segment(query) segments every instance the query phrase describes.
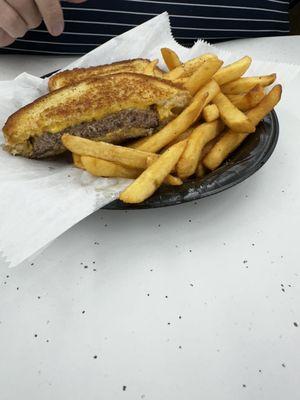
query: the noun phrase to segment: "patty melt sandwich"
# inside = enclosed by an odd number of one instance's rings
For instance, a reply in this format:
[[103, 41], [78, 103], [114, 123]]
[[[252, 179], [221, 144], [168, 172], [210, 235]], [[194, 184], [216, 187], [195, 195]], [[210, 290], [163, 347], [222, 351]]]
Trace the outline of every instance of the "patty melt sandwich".
[[118, 73], [86, 80], [54, 91], [25, 106], [9, 117], [3, 129], [6, 142], [5, 149], [14, 155], [20, 155], [31, 158], [44, 158], [62, 153], [66, 150], [61, 141], [61, 136], [66, 133], [86, 138], [118, 144], [131, 139], [151, 135], [176, 116], [182, 109], [188, 105], [191, 99], [189, 92], [166, 80], [151, 76], [133, 73]]

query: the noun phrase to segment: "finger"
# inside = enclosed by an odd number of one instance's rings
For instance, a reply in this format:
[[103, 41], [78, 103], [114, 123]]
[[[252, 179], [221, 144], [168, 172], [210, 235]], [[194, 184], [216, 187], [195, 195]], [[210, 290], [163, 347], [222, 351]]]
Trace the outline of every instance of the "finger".
[[32, 0], [6, 0], [6, 1], [23, 19], [26, 22], [28, 29], [32, 29], [37, 27], [41, 24], [42, 20], [42, 18], [40, 13], [34, 1]]
[[15, 40], [16, 39], [7, 34], [4, 30], [0, 28], [0, 47], [4, 47], [9, 45], [13, 43]]
[[64, 21], [62, 9], [59, 0], [35, 0], [35, 1], [45, 23], [50, 34], [54, 36], [59, 36], [63, 32], [64, 26]]
[[24, 36], [28, 29], [27, 25], [23, 19], [19, 15], [9, 4], [2, 0], [0, 0], [0, 7], [1, 13], [0, 22], [0, 26], [10, 37], [16, 38]]

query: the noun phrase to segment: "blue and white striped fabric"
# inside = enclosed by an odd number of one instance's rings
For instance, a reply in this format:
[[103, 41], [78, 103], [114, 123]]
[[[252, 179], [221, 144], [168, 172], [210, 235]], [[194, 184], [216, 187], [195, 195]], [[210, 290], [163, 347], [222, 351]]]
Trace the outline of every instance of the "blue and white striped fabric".
[[87, 52], [115, 36], [128, 30], [165, 11], [169, 12], [174, 36], [181, 44], [190, 46], [199, 38], [211, 41], [227, 40], [237, 38], [266, 36], [285, 35], [289, 33], [289, 0], [151, 0], [112, 0], [108, 1], [90, 0], [80, 5], [75, 5], [70, 3], [62, 2], [65, 18], [65, 32], [59, 37], [51, 37], [43, 24], [37, 29], [28, 32], [24, 38], [17, 39], [10, 47], [0, 50], [12, 53], [21, 52], [36, 54], [66, 54], [79, 55]]

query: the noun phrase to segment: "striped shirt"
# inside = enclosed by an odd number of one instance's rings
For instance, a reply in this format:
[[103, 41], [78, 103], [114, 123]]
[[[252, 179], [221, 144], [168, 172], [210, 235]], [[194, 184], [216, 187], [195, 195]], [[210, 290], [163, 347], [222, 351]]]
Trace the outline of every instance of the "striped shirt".
[[88, 52], [108, 40], [136, 26], [165, 11], [169, 12], [174, 37], [183, 45], [190, 46], [199, 38], [211, 41], [216, 41], [250, 37], [285, 35], [289, 33], [289, 0], [151, 0], [113, 0], [107, 1], [90, 0], [80, 5], [62, 2], [65, 19], [65, 31], [60, 37], [53, 37], [48, 33], [44, 24], [28, 33], [22, 38], [17, 39], [12, 45], [0, 50], [0, 52], [42, 54], [65, 54], [80, 55]]

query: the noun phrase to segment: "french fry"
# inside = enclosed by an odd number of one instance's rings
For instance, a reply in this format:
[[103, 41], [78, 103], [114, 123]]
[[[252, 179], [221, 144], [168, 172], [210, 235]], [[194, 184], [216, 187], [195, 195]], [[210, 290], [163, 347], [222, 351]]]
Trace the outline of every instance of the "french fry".
[[[137, 178], [143, 171], [142, 169], [131, 168], [112, 162], [93, 157], [84, 156], [80, 157], [81, 159], [81, 164], [83, 169], [84, 169], [93, 175], [99, 177], [115, 177], [133, 179]], [[181, 179], [172, 175], [169, 175], [165, 178], [164, 183], [174, 186], [178, 186], [183, 183]], [[151, 160], [147, 160], [147, 164], [151, 165], [153, 163], [153, 159], [149, 159]]]
[[244, 141], [249, 134], [244, 134], [242, 133], [238, 134], [229, 130], [228, 130], [216, 145], [212, 149], [203, 160], [203, 165], [210, 170], [214, 170], [219, 167], [228, 156], [231, 153]]
[[227, 83], [235, 80], [239, 78], [247, 71], [251, 64], [252, 60], [250, 57], [247, 56], [233, 63], [222, 68], [215, 74], [213, 78], [219, 85], [223, 85]]
[[120, 198], [123, 202], [133, 204], [142, 202], [146, 199], [150, 197], [160, 186], [163, 182], [165, 178], [169, 175], [178, 161], [185, 148], [186, 144], [185, 142], [179, 142], [170, 148], [164, 153], [149, 167], [127, 188], [121, 193]]
[[165, 184], [173, 186], [179, 186], [183, 184], [183, 181], [178, 177], [172, 175], [168, 175], [165, 179], [164, 182]]
[[196, 173], [195, 171], [196, 176], [201, 178], [205, 176], [209, 170], [204, 166], [203, 161], [204, 158], [214, 146], [220, 139], [220, 135], [221, 136], [223, 135], [221, 134], [206, 144], [203, 149], [201, 153], [201, 155], [198, 166], [197, 165]]
[[[87, 170], [90, 173], [95, 176], [104, 177], [116, 177], [134, 179], [138, 177], [143, 171], [143, 169], [133, 168], [128, 167], [114, 162], [108, 161], [98, 158], [87, 156], [81, 156], [77, 154], [73, 153], [72, 155], [74, 164], [76, 167]], [[168, 174], [164, 182], [169, 185], [178, 186], [182, 184], [182, 180], [179, 178]], [[155, 155], [155, 158], [152, 154], [146, 158], [146, 166], [144, 169], [148, 167], [159, 157]]]
[[220, 134], [206, 144], [203, 148], [201, 154], [200, 160], [204, 160], [203, 159], [210, 151], [214, 146], [220, 139], [222, 137], [223, 133]]
[[[219, 167], [229, 154], [233, 152], [246, 138], [249, 134], [231, 132], [233, 131], [228, 130], [215, 145], [206, 156], [203, 161], [204, 165], [209, 169], [214, 170]], [[256, 107], [246, 113], [248, 117], [255, 126], [273, 109], [280, 100], [282, 91], [281, 85], [276, 85], [263, 99]]]
[[[253, 108], [258, 104], [259, 104], [265, 95], [264, 89], [261, 85], [257, 85], [247, 93], [242, 95], [228, 95], [228, 97], [232, 103], [233, 104], [239, 109], [244, 112]], [[204, 114], [205, 109], [202, 113]]]
[[187, 145], [177, 164], [176, 168], [177, 174], [182, 180], [194, 174], [197, 168], [201, 155], [203, 149], [206, 144], [217, 136], [223, 130], [224, 126], [223, 122], [219, 120], [209, 123], [204, 123], [195, 128], [190, 136], [187, 140]]
[[182, 64], [165, 74], [165, 79], [173, 81], [184, 78], [188, 77], [193, 74], [193, 73], [199, 66], [203, 64], [204, 60], [199, 57], [199, 58], [194, 59]]
[[257, 85], [259, 84], [264, 87], [271, 85], [276, 79], [276, 74], [273, 74], [264, 76], [256, 77], [248, 77], [240, 78], [236, 80], [226, 84], [221, 87], [222, 92], [225, 94], [242, 94], [248, 92]]
[[276, 105], [277, 105], [281, 98], [282, 92], [282, 86], [280, 85], [276, 85], [262, 100], [256, 107], [248, 111], [246, 114], [251, 121], [256, 127], [262, 119], [270, 112], [271, 112]]
[[[164, 183], [168, 185], [177, 186], [183, 185], [181, 184], [183, 183], [182, 181], [179, 177], [172, 175], [169, 174], [164, 180]], [[147, 158], [147, 167], [149, 167], [155, 162], [150, 156], [148, 160]]]
[[180, 114], [173, 120], [169, 123], [160, 131], [148, 137], [139, 140], [132, 145], [131, 146], [132, 148], [153, 153], [157, 152], [174, 140], [180, 135], [184, 132], [196, 121], [200, 115], [205, 104], [208, 94], [206, 91], [202, 96], [195, 97], [190, 105]]
[[204, 61], [214, 59], [218, 59], [217, 56], [210, 54], [205, 54], [201, 56], [190, 60], [180, 65], [164, 75], [164, 79], [172, 80], [173, 81], [180, 78], [183, 78], [191, 76], [203, 63]]
[[134, 179], [138, 177], [142, 173], [142, 169], [129, 168], [113, 162], [104, 160], [98, 158], [86, 156], [81, 156], [81, 162], [85, 170], [95, 176], [102, 177], [116, 177]]
[[72, 156], [74, 165], [78, 168], [82, 169], [84, 168], [82, 163], [81, 160], [81, 156], [77, 154], [73, 153]]
[[133, 168], [143, 169], [147, 168], [147, 159], [151, 158], [154, 160], [158, 158], [158, 155], [125, 147], [115, 145], [103, 142], [98, 142], [67, 134], [62, 135], [62, 142], [67, 149], [73, 153], [83, 156], [88, 156], [102, 159], [107, 161], [111, 161], [120, 164]]
[[190, 128], [188, 129], [177, 137], [177, 138], [168, 144], [163, 150], [164, 151], [166, 150], [173, 145], [181, 141], [186, 139], [190, 136], [193, 131], [193, 128]]
[[221, 92], [216, 95], [212, 101], [219, 109], [220, 117], [227, 126], [231, 129], [236, 132], [243, 133], [249, 133], [255, 131], [255, 127], [251, 122], [247, 116], [231, 103], [229, 99]]
[[161, 53], [165, 63], [170, 71], [181, 65], [181, 62], [176, 52], [168, 48], [161, 48]]
[[220, 115], [218, 107], [214, 104], [209, 104], [211, 105], [208, 105], [203, 109], [202, 116], [206, 123], [207, 122], [212, 122], [216, 120], [220, 117]]
[[221, 90], [219, 86], [214, 80], [211, 80], [204, 86], [195, 94], [194, 99], [197, 99], [202, 98], [203, 94], [207, 92], [208, 94], [207, 98], [206, 98], [204, 107], [209, 104], [212, 100], [220, 91]]
[[223, 63], [221, 60], [212, 58], [213, 59], [209, 59], [203, 60], [203, 62], [191, 76], [185, 84], [185, 88], [193, 95], [203, 86], [209, 82], [212, 77], [221, 67]]
[[157, 66], [158, 62], [158, 59], [156, 59], [152, 61], [148, 64], [143, 73], [146, 75], [155, 76], [155, 70]]

